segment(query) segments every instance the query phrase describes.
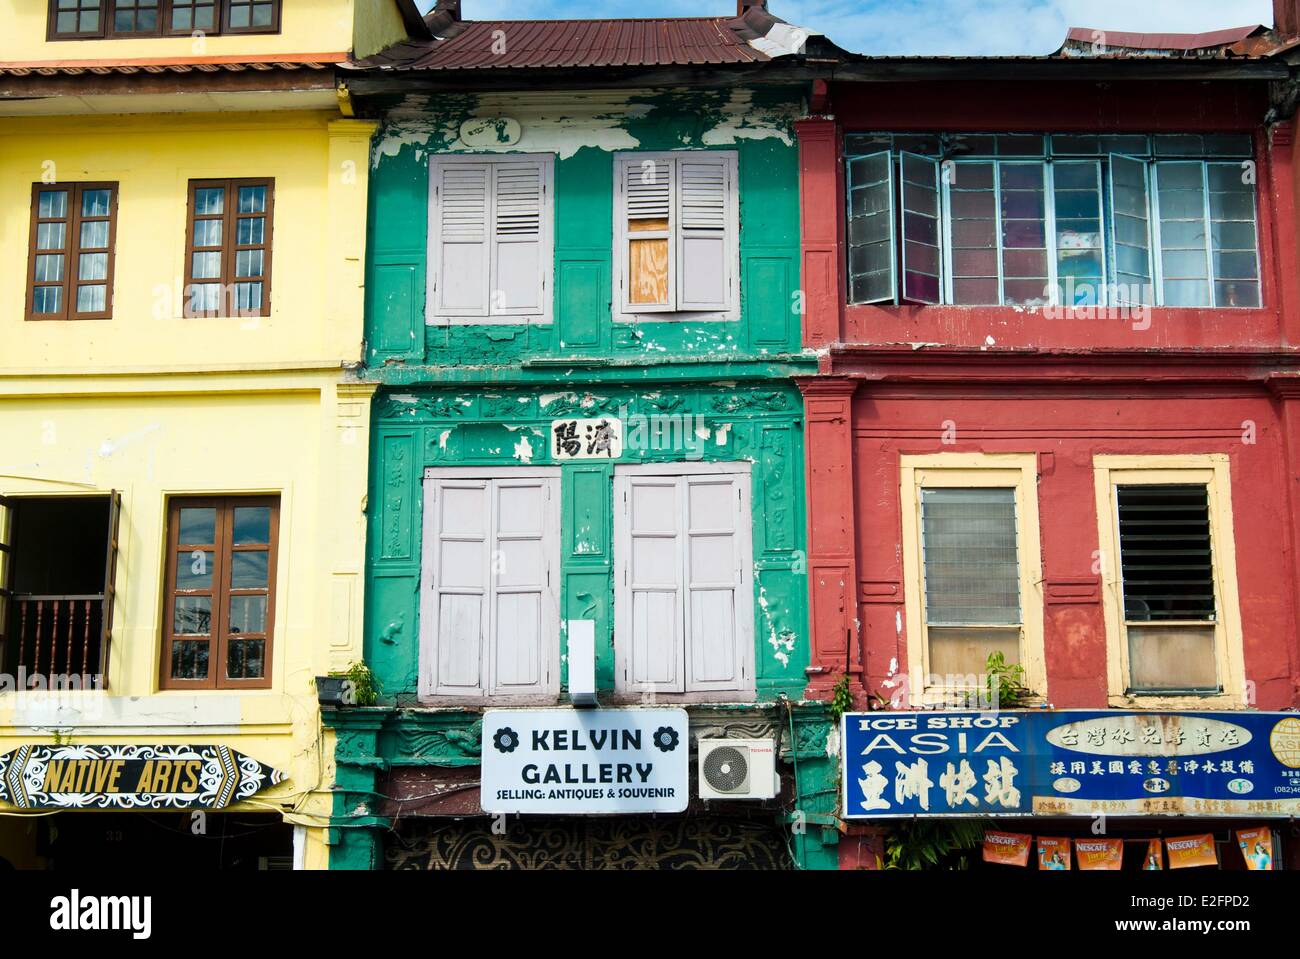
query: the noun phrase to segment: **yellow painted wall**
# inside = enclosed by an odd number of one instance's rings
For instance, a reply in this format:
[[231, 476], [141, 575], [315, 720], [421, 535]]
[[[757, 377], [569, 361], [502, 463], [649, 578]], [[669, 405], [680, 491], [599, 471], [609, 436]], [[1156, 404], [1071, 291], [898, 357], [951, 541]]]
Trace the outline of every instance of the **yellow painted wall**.
[[[363, 259], [370, 123], [332, 118], [329, 113], [293, 111], [262, 114], [144, 115], [105, 117], [29, 117], [0, 119], [0, 304], [0, 372], [25, 370], [121, 372], [168, 368], [273, 368], [287, 365], [355, 362], [361, 358]], [[32, 184], [49, 180], [111, 180], [120, 184], [112, 320], [24, 321]], [[275, 177], [270, 317], [187, 319], [182, 316], [188, 180], [220, 177]]]
[[[0, 61], [160, 58], [183, 58], [192, 56], [265, 55], [299, 53], [339, 53], [350, 51], [353, 32], [353, 0], [283, 0], [281, 30], [279, 34], [222, 35], [193, 38], [188, 36], [124, 39], [47, 41], [47, 0], [1, 0], [0, 5], [5, 27], [0, 33]], [[354, 0], [366, 6], [391, 2], [387, 0]]]
[[395, 0], [359, 0], [355, 7], [354, 20], [353, 53], [358, 58], [363, 58], [392, 44], [407, 39], [406, 27], [401, 17]]
[[[55, 729], [70, 743], [225, 743], [289, 774], [289, 780], [236, 808], [279, 809], [303, 825], [323, 825], [332, 774], [320, 733], [313, 678], [360, 658], [369, 388], [338, 386], [336, 370], [203, 376], [103, 378], [74, 382], [59, 378], [0, 378], [0, 491], [6, 495], [75, 495], [119, 490], [122, 494], [115, 609], [107, 691], [0, 693], [0, 753], [25, 743], [52, 741]], [[271, 688], [267, 690], [159, 691], [158, 684], [163, 605], [166, 503], [170, 495], [278, 493], [281, 504]], [[308, 853], [323, 865], [323, 836], [311, 834]]]

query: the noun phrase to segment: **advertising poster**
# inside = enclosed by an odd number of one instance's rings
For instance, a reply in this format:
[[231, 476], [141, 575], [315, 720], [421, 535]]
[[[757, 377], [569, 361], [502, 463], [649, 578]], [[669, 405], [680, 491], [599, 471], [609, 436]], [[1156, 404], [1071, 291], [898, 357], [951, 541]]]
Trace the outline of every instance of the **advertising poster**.
[[1037, 842], [1038, 866], [1039, 870], [1056, 871], [1067, 871], [1071, 869], [1071, 842], [1069, 838], [1053, 837], [1038, 837]]
[[1158, 838], [1149, 840], [1144, 859], [1143, 870], [1153, 871], [1158, 870], [1163, 870], [1164, 866], [1163, 861], [1163, 845], [1162, 840]]
[[1264, 827], [1236, 831], [1236, 837], [1248, 870], [1256, 871], [1270, 871], [1274, 870], [1273, 849], [1273, 838], [1271, 829]]
[[983, 846], [983, 860], [989, 863], [1025, 867], [1028, 863], [1031, 839], [1031, 835], [986, 831]]
[[1116, 838], [1092, 838], [1085, 840], [1075, 840], [1074, 844], [1079, 870], [1093, 870], [1116, 871], [1122, 869], [1123, 855], [1123, 840]]
[[1218, 862], [1214, 839], [1212, 833], [1185, 837], [1171, 838], [1166, 841], [1170, 869], [1212, 866], [1217, 866]]

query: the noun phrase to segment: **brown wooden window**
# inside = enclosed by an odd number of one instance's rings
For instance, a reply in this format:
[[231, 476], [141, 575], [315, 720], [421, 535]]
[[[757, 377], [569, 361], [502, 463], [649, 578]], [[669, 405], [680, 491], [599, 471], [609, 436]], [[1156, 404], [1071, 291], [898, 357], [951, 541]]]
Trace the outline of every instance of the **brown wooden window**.
[[52, 40], [113, 38], [172, 35], [239, 33], [275, 33], [280, 31], [281, 0], [49, 0], [47, 38]]
[[28, 319], [98, 319], [111, 317], [118, 184], [109, 182], [37, 184], [33, 185], [26, 314]]
[[279, 497], [231, 497], [227, 498], [179, 498], [170, 502], [168, 520], [167, 582], [160, 687], [167, 689], [200, 688], [266, 688], [270, 686], [279, 510]]
[[0, 497], [0, 665], [7, 674], [18, 677], [19, 689], [30, 689], [33, 678], [40, 677], [48, 688], [106, 688], [112, 627], [121, 493], [111, 492], [107, 495]]
[[270, 312], [270, 276], [274, 180], [268, 179], [190, 180], [186, 248], [185, 315], [193, 317], [232, 316], [267, 316]]

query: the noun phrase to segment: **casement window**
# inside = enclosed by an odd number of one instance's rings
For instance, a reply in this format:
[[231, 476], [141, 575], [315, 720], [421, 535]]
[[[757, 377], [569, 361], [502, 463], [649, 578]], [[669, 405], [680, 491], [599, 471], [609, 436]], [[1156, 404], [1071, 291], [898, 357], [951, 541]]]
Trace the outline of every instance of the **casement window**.
[[168, 511], [165, 602], [160, 686], [164, 689], [270, 688], [279, 532], [279, 497], [252, 497], [176, 498], [170, 501]]
[[909, 136], [884, 134], [846, 137], [849, 302], [856, 304], [887, 303], [1041, 306], [1153, 305], [1173, 307], [1257, 307], [1262, 305], [1251, 137], [1244, 135], [1120, 135], [1116, 136], [962, 135]]
[[7, 674], [20, 677], [20, 688], [32, 688], [30, 680], [39, 676], [48, 688], [106, 688], [115, 590], [121, 494], [113, 491], [107, 495], [0, 497], [0, 659]]
[[553, 699], [559, 692], [559, 468], [508, 469], [495, 472], [464, 468], [425, 470], [422, 576], [420, 614], [420, 696], [424, 699], [479, 700], [509, 698]]
[[642, 692], [696, 694], [704, 698], [730, 698], [755, 691], [750, 471], [746, 463], [615, 467], [615, 627], [616, 689], [624, 693]]
[[662, 314], [691, 313], [697, 318], [734, 319], [739, 316], [738, 249], [737, 153], [729, 151], [681, 151], [669, 153], [616, 154], [615, 163], [615, 270], [621, 318], [634, 319], [643, 314], [666, 320]]
[[102, 319], [111, 317], [116, 233], [118, 186], [115, 182], [35, 184], [32, 191], [26, 312], [28, 320], [66, 319]]
[[941, 454], [903, 457], [901, 482], [908, 625], [909, 673], [923, 684], [923, 692], [941, 701], [945, 693], [986, 687], [988, 656], [999, 652], [1006, 663], [1024, 667], [1027, 686], [1038, 695], [1046, 693], [1042, 646], [1043, 626], [1035, 458], [1028, 454]]
[[281, 0], [50, 0], [47, 38], [54, 40], [120, 38], [171, 35], [238, 33], [274, 33], [280, 30]]
[[1158, 700], [1202, 702], [1208, 699], [1230, 705], [1241, 704], [1242, 660], [1227, 458], [1223, 453], [1197, 456], [1096, 457], [1095, 470], [1108, 635], [1110, 688], [1113, 706]]
[[272, 229], [273, 225], [274, 180], [268, 179], [190, 180], [186, 241], [184, 308], [186, 317], [270, 316]]
[[553, 257], [553, 156], [507, 155], [499, 156], [442, 156], [430, 161], [428, 323], [435, 324], [464, 323], [548, 323], [551, 316]]

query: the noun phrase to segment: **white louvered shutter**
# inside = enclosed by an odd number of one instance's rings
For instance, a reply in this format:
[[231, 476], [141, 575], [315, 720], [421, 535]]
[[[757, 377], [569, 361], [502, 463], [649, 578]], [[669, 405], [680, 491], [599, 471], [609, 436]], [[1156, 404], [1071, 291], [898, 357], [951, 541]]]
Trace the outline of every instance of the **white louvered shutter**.
[[749, 539], [748, 478], [738, 474], [684, 476], [683, 487], [686, 514], [685, 589], [685, 614], [688, 691], [739, 690], [749, 685], [748, 666], [744, 643], [752, 647], [748, 595]]
[[539, 694], [550, 691], [558, 677], [553, 676], [549, 650], [558, 647], [558, 604], [554, 601], [552, 564], [557, 553], [553, 511], [557, 496], [555, 479], [548, 478], [495, 479], [493, 494], [494, 539], [492, 560], [491, 691], [493, 696]]
[[734, 214], [733, 165], [730, 156], [702, 154], [698, 156], [684, 156], [677, 160], [677, 200], [679, 231], [677, 247], [678, 274], [677, 293], [677, 309], [684, 311], [726, 311], [732, 304], [735, 218]]
[[616, 639], [622, 688], [629, 691], [684, 692], [682, 580], [681, 550], [683, 537], [679, 479], [675, 477], [621, 476], [616, 477], [616, 496], [622, 515], [616, 526], [616, 554], [619, 560], [619, 600], [616, 611]]
[[[663, 158], [625, 158], [620, 161], [618, 184], [622, 202], [621, 220], [618, 231], [622, 245], [622, 306], [626, 312], [663, 312], [675, 309], [675, 234], [676, 220], [674, 197], [676, 177], [675, 161]], [[657, 242], [667, 248], [667, 277], [662, 296], [652, 295], [648, 286], [637, 283], [637, 250], [646, 248]]]
[[489, 624], [489, 608], [491, 552], [491, 483], [487, 480], [432, 479], [426, 482], [425, 523], [426, 539], [424, 589], [421, 613], [425, 628], [432, 631], [423, 657], [421, 691], [422, 695], [477, 696], [483, 694], [483, 652]]
[[446, 317], [485, 316], [489, 315], [490, 253], [492, 166], [482, 160], [434, 159], [432, 166], [433, 190], [430, 221], [432, 261], [430, 283], [435, 316]]
[[539, 159], [523, 162], [498, 162], [493, 165], [492, 275], [489, 312], [493, 316], [538, 315], [544, 313], [544, 279], [546, 251], [544, 218], [547, 187], [547, 166]]

